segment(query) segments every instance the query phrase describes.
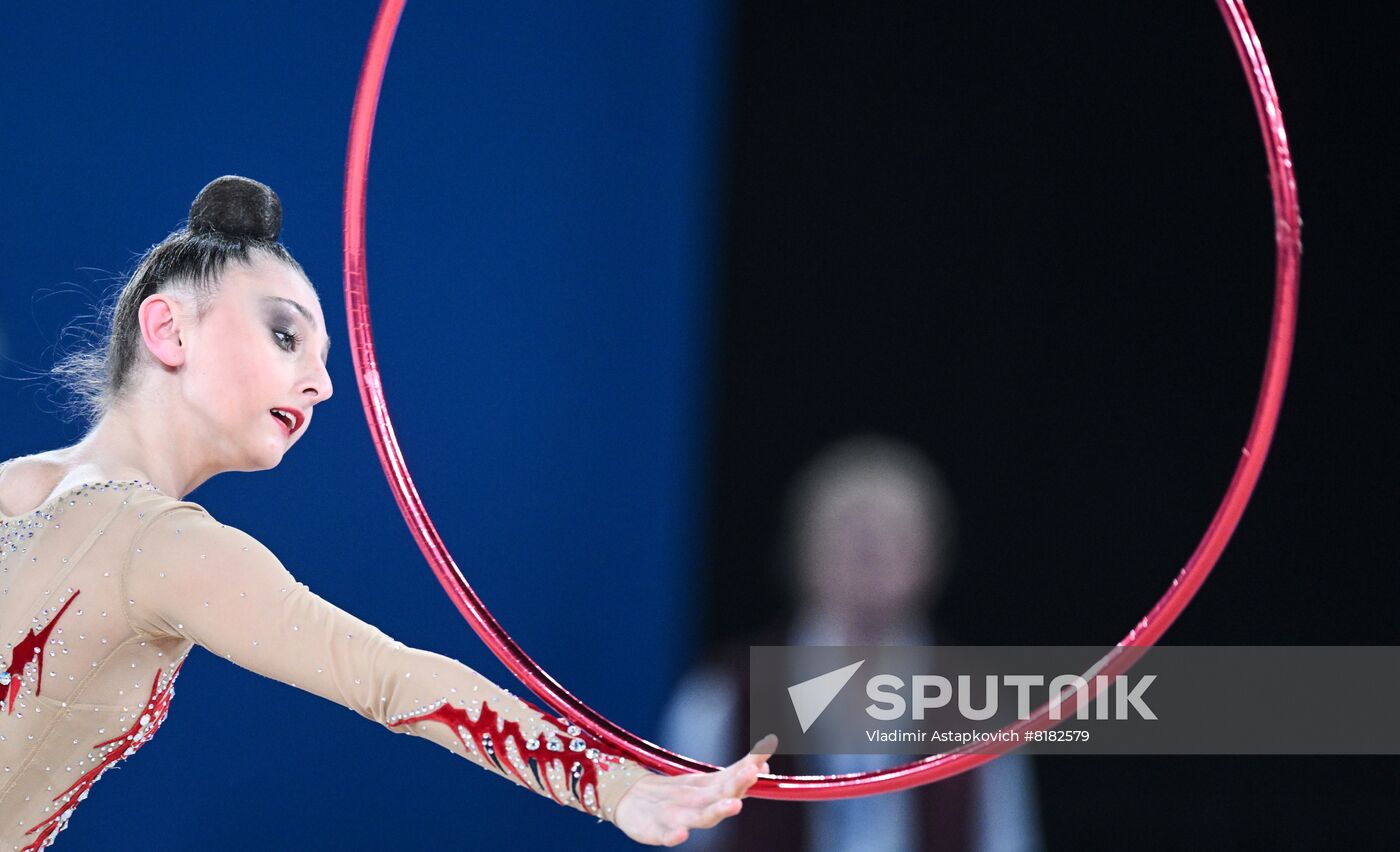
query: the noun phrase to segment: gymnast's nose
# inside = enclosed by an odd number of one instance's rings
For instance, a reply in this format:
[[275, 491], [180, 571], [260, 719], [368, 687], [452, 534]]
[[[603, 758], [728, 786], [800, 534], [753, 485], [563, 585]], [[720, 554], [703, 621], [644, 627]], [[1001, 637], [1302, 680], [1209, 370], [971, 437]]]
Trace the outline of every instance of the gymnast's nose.
[[326, 364], [318, 359], [312, 359], [314, 363], [313, 373], [305, 380], [302, 392], [304, 397], [309, 397], [312, 405], [318, 404], [331, 398], [334, 392], [333, 383], [330, 377]]

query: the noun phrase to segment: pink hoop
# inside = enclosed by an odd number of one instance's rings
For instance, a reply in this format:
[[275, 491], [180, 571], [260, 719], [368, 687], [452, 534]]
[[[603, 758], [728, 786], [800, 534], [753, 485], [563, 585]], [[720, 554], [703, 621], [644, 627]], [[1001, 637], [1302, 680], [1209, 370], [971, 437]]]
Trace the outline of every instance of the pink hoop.
[[[366, 184], [375, 113], [388, 57], [404, 0], [383, 0], [376, 18], [354, 101], [344, 191], [344, 270], [347, 320], [359, 389], [377, 451], [401, 511], [437, 578], [466, 620], [497, 657], [551, 708], [588, 730], [614, 750], [656, 770], [674, 774], [717, 768], [670, 752], [621, 729], [576, 698], [531, 659], [499, 625], [464, 578], [439, 537], [415, 489], [393, 430], [375, 357], [368, 304], [365, 241]], [[1274, 306], [1266, 362], [1255, 412], [1236, 470], [1223, 499], [1197, 548], [1159, 602], [1088, 674], [1112, 675], [1125, 672], [1144, 650], [1152, 646], [1183, 611], [1215, 565], [1235, 529], [1260, 475], [1274, 433], [1286, 383], [1295, 327], [1301, 247], [1300, 222], [1292, 164], [1278, 100], [1263, 51], [1241, 0], [1217, 0], [1248, 78], [1267, 153], [1275, 216], [1276, 274]], [[754, 796], [777, 799], [834, 799], [900, 790], [950, 777], [995, 758], [996, 751], [985, 747], [941, 754], [888, 770], [833, 776], [763, 776], [751, 791]], [[1007, 730], [1051, 728], [1047, 706]], [[1065, 702], [1064, 715], [1093, 696], [1092, 691]]]

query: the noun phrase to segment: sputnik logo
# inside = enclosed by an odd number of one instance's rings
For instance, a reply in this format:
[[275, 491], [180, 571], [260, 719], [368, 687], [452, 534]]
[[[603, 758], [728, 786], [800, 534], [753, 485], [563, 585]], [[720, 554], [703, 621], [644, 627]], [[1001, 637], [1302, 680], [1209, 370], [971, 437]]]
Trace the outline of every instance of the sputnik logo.
[[854, 675], [865, 660], [857, 662], [788, 687], [788, 691], [803, 733], [807, 731]]

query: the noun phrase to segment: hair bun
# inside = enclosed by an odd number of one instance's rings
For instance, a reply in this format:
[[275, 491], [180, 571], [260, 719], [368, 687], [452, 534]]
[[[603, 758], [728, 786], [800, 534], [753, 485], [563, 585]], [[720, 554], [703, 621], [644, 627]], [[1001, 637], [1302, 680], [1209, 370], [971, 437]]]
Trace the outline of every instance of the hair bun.
[[282, 214], [280, 200], [274, 191], [266, 185], [248, 178], [234, 175], [227, 175], [213, 180], [201, 190], [191, 206], [188, 228], [191, 233], [200, 234], [214, 232], [231, 238], [275, 241], [280, 233]]

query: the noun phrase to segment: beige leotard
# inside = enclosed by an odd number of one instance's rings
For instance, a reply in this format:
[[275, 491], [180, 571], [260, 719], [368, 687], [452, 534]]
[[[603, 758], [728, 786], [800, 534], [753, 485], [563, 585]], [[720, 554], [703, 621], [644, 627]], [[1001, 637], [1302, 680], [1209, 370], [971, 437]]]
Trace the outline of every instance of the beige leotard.
[[619, 798], [647, 771], [630, 760], [611, 754], [578, 729], [536, 711], [463, 664], [437, 654], [410, 648], [309, 592], [258, 540], [216, 521], [199, 505], [163, 495], [147, 482], [107, 482], [75, 487], [23, 516], [0, 516], [0, 828], [0, 851], [43, 849], [65, 825], [77, 804], [106, 769], [139, 748], [158, 729], [170, 706], [176, 674], [194, 643], [250, 670], [337, 702], [393, 731], [421, 736], [542, 795], [610, 821]]

